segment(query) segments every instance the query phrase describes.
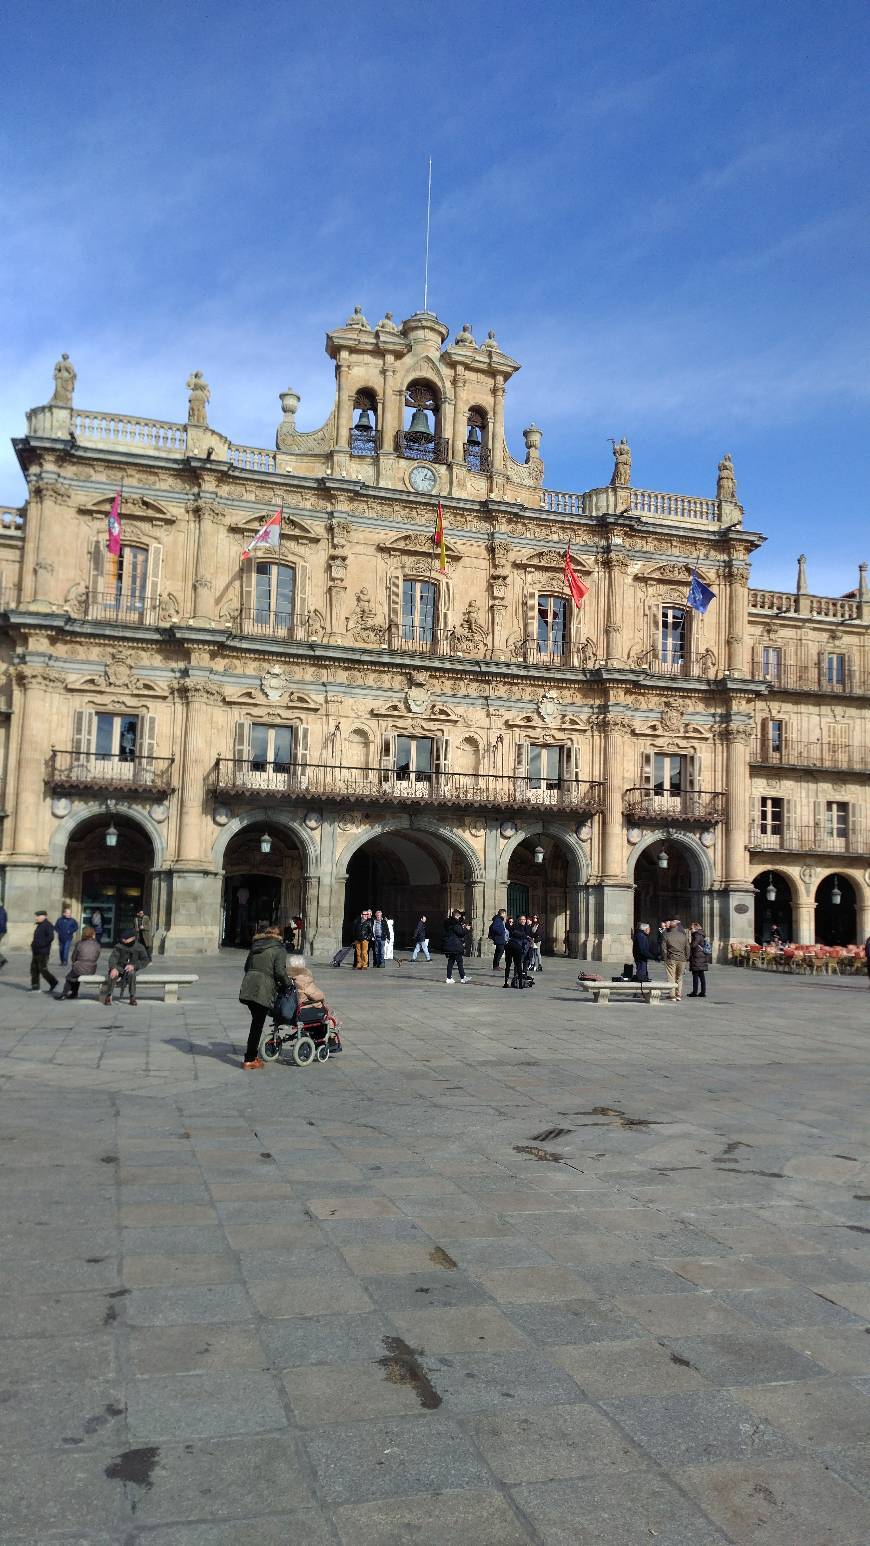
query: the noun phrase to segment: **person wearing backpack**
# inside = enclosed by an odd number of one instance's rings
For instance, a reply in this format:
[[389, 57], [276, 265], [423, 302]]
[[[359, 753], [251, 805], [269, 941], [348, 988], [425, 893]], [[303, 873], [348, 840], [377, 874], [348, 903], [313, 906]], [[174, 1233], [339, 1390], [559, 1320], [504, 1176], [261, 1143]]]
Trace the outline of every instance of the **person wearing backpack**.
[[494, 952], [492, 970], [499, 970], [508, 939], [508, 931], [506, 923], [506, 909], [500, 909], [493, 918], [488, 931], [488, 936], [494, 946]]
[[706, 998], [706, 975], [710, 962], [710, 948], [700, 924], [692, 923], [689, 946], [689, 963], [692, 974], [692, 990], [688, 997], [693, 998]]

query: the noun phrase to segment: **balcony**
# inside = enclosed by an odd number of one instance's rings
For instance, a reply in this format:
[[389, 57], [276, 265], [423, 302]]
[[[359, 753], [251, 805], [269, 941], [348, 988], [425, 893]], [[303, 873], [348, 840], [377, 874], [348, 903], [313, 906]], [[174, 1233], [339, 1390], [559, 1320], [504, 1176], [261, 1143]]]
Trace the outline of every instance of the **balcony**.
[[238, 613], [236, 625], [238, 634], [245, 637], [260, 637], [294, 641], [305, 640], [306, 630], [302, 621], [297, 622], [290, 611], [282, 611], [274, 612], [260, 608], [252, 611], [245, 610]]
[[811, 825], [788, 828], [777, 832], [765, 831], [758, 826], [751, 828], [749, 836], [749, 849], [756, 851], [798, 854], [849, 855], [868, 857], [868, 840], [858, 829], [843, 835], [833, 835]]
[[712, 650], [698, 655], [659, 656], [655, 651], [649, 651], [631, 663], [654, 675], [675, 678], [714, 679], [720, 674], [717, 670]]
[[625, 790], [623, 804], [624, 814], [630, 821], [641, 824], [696, 824], [709, 825], [721, 823], [725, 817], [725, 795], [721, 792], [699, 791], [675, 793], [658, 793], [648, 788], [637, 787]]
[[349, 433], [349, 449], [352, 456], [372, 457], [378, 453], [379, 447], [378, 435], [376, 429], [359, 429], [353, 426]]
[[430, 773], [311, 764], [267, 764], [229, 757], [216, 759], [206, 786], [218, 798], [274, 796], [289, 799], [321, 799], [358, 805], [434, 805], [478, 810], [491, 809], [507, 812], [536, 809], [587, 816], [604, 809], [604, 785], [598, 782], [565, 779], [555, 787], [542, 787], [539, 780], [505, 775], [441, 772]]
[[472, 443], [466, 443], [464, 447], [464, 460], [466, 468], [470, 471], [488, 474], [492, 472], [492, 459], [490, 451], [485, 447]]
[[788, 745], [782, 750], [774, 750], [756, 740], [751, 748], [749, 760], [750, 764], [783, 769], [811, 769], [822, 771], [852, 772], [857, 774], [870, 775], [870, 751], [856, 751], [839, 746], [827, 745], [821, 742]]
[[835, 670], [829, 673], [825, 665], [819, 665], [816, 661], [803, 665], [782, 664], [777, 668], [765, 670], [763, 664], [756, 659], [754, 673], [758, 679], [767, 681], [774, 690], [792, 692], [802, 692], [838, 696], [866, 696], [870, 690], [861, 672], [854, 667], [851, 659], [847, 659], [841, 675]]
[[396, 454], [406, 459], [446, 465], [449, 460], [449, 444], [447, 439], [428, 436], [422, 436], [418, 433], [400, 431], [396, 434], [395, 443]]
[[148, 626], [156, 626], [159, 619], [159, 610], [158, 606], [138, 597], [127, 594], [117, 594], [113, 591], [89, 591], [87, 598], [85, 614], [88, 620], [123, 625]]
[[171, 772], [175, 758], [160, 758], [145, 756], [129, 758], [92, 752], [53, 750], [50, 758], [47, 777], [51, 788], [56, 791], [122, 791], [130, 795], [141, 795], [153, 798], [168, 796], [171, 791]]

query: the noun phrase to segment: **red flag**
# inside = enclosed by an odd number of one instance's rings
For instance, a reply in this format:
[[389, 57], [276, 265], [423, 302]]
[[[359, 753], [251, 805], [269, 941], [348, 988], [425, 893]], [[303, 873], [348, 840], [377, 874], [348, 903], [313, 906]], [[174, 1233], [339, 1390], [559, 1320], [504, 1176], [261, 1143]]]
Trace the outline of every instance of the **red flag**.
[[440, 573], [446, 572], [446, 553], [442, 507], [439, 499], [437, 507], [433, 540], [433, 544], [438, 553]]
[[589, 587], [582, 582], [576, 572], [571, 561], [570, 550], [570, 542], [566, 551], [563, 573], [563, 579], [569, 590], [573, 603], [579, 606], [589, 591]]
[[282, 508], [275, 512], [261, 529], [257, 532], [241, 555], [242, 560], [247, 559], [254, 550], [261, 548], [279, 549], [280, 545]]
[[121, 493], [120, 488], [116, 493], [107, 521], [107, 551], [116, 558], [121, 555], [122, 539], [122, 531], [120, 517]]

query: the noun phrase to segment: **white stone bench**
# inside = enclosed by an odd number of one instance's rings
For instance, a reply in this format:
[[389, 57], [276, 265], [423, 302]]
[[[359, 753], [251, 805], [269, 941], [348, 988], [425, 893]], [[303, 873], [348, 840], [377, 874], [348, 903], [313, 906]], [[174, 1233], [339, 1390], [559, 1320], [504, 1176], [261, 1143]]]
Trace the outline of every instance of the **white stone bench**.
[[[137, 974], [137, 995], [143, 987], [155, 986], [163, 989], [162, 998], [164, 1002], [179, 1002], [179, 987], [197, 982], [200, 978], [194, 974], [173, 974], [150, 971]], [[83, 975], [78, 978], [79, 984], [99, 986], [105, 982], [105, 974]]]
[[663, 998], [673, 1002], [676, 997], [676, 984], [668, 982], [639, 982], [627, 980], [606, 982], [579, 982], [578, 986], [585, 989], [595, 1003], [608, 1004], [612, 997], [618, 1000], [636, 999], [639, 997], [644, 1002], [651, 1005], [659, 1005]]

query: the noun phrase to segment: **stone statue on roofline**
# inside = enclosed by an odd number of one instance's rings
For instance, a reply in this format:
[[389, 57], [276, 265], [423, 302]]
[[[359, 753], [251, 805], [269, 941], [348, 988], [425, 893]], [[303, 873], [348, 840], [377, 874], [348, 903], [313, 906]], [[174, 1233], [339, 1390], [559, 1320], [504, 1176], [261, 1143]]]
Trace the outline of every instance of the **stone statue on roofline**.
[[186, 382], [186, 387], [189, 393], [188, 424], [207, 427], [207, 405], [210, 399], [210, 389], [203, 376], [201, 371], [194, 371]]
[[67, 353], [63, 353], [55, 365], [53, 373], [55, 385], [53, 395], [49, 403], [59, 406], [72, 406], [73, 400], [73, 393], [77, 377], [75, 369], [71, 362]]
[[611, 479], [611, 487], [629, 487], [631, 482], [631, 450], [624, 436], [618, 443], [611, 438], [614, 460], [614, 467]]
[[737, 497], [734, 471], [731, 454], [726, 453], [718, 465], [717, 490], [717, 499], [736, 502]]

